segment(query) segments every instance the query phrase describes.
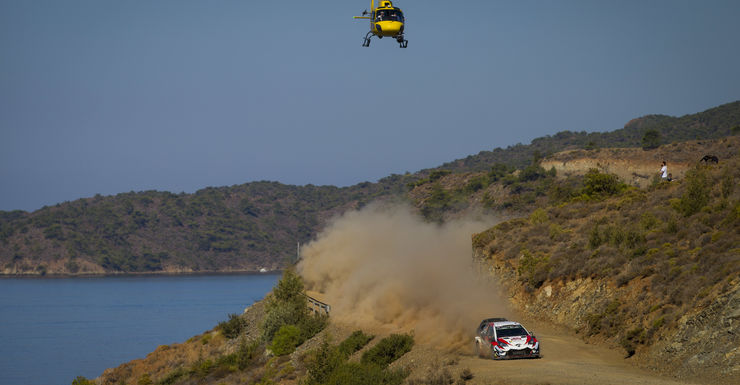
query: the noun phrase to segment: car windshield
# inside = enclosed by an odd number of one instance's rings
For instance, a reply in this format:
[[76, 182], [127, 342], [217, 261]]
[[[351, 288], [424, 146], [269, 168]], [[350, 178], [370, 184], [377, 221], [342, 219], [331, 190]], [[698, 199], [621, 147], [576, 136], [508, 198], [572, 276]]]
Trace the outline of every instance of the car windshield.
[[505, 337], [521, 336], [528, 335], [526, 331], [522, 326], [518, 325], [511, 325], [509, 326], [504, 326], [496, 328], [497, 338]]
[[376, 21], [395, 21], [404, 22], [403, 13], [398, 10], [378, 10], [376, 14]]

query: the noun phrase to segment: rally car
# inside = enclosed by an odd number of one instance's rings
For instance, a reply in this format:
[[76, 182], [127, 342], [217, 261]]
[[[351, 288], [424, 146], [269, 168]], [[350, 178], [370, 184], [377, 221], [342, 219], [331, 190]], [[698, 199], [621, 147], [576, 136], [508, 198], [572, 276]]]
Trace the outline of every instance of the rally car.
[[482, 321], [476, 330], [475, 343], [475, 355], [479, 357], [484, 356], [488, 356], [495, 360], [513, 358], [540, 358], [540, 347], [539, 342], [534, 335], [526, 330], [522, 325], [517, 322], [507, 320], [503, 318], [490, 318]]

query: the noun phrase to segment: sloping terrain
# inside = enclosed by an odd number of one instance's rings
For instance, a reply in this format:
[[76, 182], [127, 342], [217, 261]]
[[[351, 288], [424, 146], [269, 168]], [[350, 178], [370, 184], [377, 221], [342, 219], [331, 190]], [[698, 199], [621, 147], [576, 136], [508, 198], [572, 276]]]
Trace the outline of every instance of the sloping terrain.
[[[265, 324], [265, 303], [257, 303], [238, 318], [245, 320], [237, 334], [228, 336], [222, 326], [180, 344], [159, 348], [147, 357], [106, 371], [96, 382], [100, 384], [144, 383], [169, 384], [299, 383], [309, 377], [325, 340], [338, 345], [359, 329], [375, 338], [349, 357], [347, 367], [359, 370], [362, 355], [392, 333], [412, 333], [416, 344], [388, 366], [389, 373], [405, 373], [405, 384], [604, 384], [726, 383], [740, 380], [738, 326], [740, 322], [740, 253], [738, 237], [740, 233], [740, 148], [736, 137], [682, 146], [698, 153], [727, 149], [719, 164], [696, 164], [675, 182], [657, 182], [643, 189], [627, 186], [610, 174], [598, 171], [564, 177], [523, 170], [493, 176], [497, 180], [469, 194], [482, 200], [496, 191], [503, 203], [544, 183], [549, 185], [524, 214], [517, 217], [463, 216], [442, 225], [420, 219], [413, 208], [384, 204], [371, 205], [333, 219], [315, 241], [303, 249], [303, 259], [297, 267], [306, 285], [332, 306], [332, 315], [323, 331], [301, 343], [293, 353], [276, 357], [268, 354], [268, 341], [256, 346]], [[501, 315], [522, 321], [537, 333], [544, 355], [543, 359], [496, 362], [471, 356], [472, 328], [481, 318]], [[416, 186], [411, 192], [416, 202], [427, 202], [436, 191], [463, 192], [477, 173], [449, 174]], [[629, 159], [631, 149], [601, 151], [621, 159]], [[473, 232], [473, 262], [471, 266], [470, 241]], [[667, 154], [672, 145], [654, 150]], [[567, 187], [570, 194], [553, 194]]]
[[622, 349], [628, 361], [685, 378], [703, 378], [707, 381], [722, 383], [740, 380], [739, 332], [740, 324], [740, 202], [740, 155], [737, 145], [733, 144], [735, 154], [716, 165], [697, 164], [678, 181], [658, 183], [647, 189], [620, 187], [606, 174], [594, 173], [586, 175], [581, 195], [563, 203], [538, 208], [525, 218], [508, 221], [474, 236], [475, 255], [482, 271], [507, 284], [507, 291], [518, 309], [532, 317], [571, 327], [589, 341], [603, 343]]
[[687, 171], [697, 164], [706, 155], [713, 155], [724, 161], [736, 155], [740, 144], [740, 135], [714, 140], [688, 141], [661, 146], [655, 149], [647, 150], [636, 148], [581, 150], [573, 150], [557, 153], [544, 159], [540, 164], [546, 171], [554, 167], [558, 176], [565, 177], [572, 175], [585, 175], [589, 169], [596, 169], [619, 176], [624, 182], [630, 185], [643, 188], [648, 187], [658, 176], [662, 161], [666, 161], [673, 179], [680, 179], [685, 177]]

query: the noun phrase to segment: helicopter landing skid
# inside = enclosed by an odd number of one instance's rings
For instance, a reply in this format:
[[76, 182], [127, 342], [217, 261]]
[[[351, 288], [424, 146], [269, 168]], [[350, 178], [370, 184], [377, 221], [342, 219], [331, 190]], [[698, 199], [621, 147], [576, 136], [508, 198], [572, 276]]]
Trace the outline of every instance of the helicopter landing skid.
[[399, 44], [399, 47], [402, 48], [407, 48], [408, 42], [408, 40], [405, 40], [403, 35], [399, 35], [396, 39]]
[[362, 46], [365, 47], [369, 47], [370, 43], [370, 39], [372, 35], [372, 31], [370, 32], [368, 32], [364, 38]]

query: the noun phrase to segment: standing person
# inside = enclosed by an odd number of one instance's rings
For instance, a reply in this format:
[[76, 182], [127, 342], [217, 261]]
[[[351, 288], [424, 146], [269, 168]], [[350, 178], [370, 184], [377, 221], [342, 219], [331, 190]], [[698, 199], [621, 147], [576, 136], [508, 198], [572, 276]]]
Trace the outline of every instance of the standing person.
[[660, 170], [661, 177], [662, 179], [666, 179], [668, 178], [668, 174], [666, 162], [664, 160], [662, 163], [662, 166]]

